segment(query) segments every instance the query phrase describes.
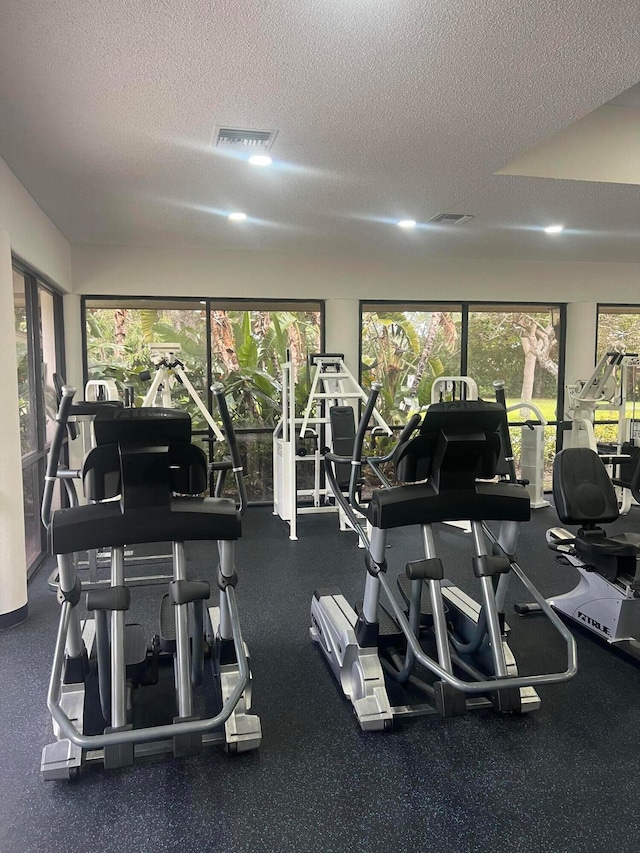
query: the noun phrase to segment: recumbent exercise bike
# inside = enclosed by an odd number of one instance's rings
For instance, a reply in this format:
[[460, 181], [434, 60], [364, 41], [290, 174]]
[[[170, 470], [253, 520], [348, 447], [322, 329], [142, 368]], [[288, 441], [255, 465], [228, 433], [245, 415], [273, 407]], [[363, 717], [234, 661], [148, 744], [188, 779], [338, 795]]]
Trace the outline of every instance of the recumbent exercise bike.
[[[602, 460], [594, 450], [584, 447], [572, 447], [560, 451], [555, 458], [553, 468], [553, 492], [556, 511], [562, 523], [580, 526], [575, 535], [560, 526], [547, 530], [547, 544], [557, 553], [560, 561], [575, 567], [579, 573], [579, 583], [569, 592], [552, 597], [547, 601], [555, 610], [567, 616], [611, 645], [640, 661], [640, 533], [625, 533], [609, 536], [600, 525], [615, 522], [621, 514], [614, 486]], [[540, 611], [538, 603], [516, 604], [516, 612], [522, 615]]]

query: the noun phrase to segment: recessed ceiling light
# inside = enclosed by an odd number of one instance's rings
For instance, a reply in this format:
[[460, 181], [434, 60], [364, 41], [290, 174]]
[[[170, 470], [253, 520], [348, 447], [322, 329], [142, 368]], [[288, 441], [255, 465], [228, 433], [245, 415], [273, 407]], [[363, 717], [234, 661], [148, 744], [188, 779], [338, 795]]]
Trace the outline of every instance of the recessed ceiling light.
[[262, 154], [257, 154], [251, 156], [248, 160], [249, 164], [256, 166], [268, 166], [272, 164], [272, 159], [270, 156]]
[[233, 212], [228, 215], [229, 220], [238, 222], [247, 220], [247, 215], [242, 212]]
[[415, 220], [405, 219], [406, 220], [401, 220], [397, 222], [398, 227], [405, 229], [410, 229], [415, 228], [417, 224]]
[[564, 229], [564, 225], [550, 225], [544, 229], [545, 233], [550, 234], [554, 234], [561, 233]]

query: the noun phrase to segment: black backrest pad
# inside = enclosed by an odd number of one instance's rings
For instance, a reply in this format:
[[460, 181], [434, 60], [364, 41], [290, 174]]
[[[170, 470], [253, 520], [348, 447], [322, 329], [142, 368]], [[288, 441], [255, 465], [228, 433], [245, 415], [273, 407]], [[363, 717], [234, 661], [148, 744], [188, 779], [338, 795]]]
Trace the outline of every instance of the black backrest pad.
[[[119, 448], [117, 444], [98, 446], [91, 450], [84, 460], [82, 476], [85, 494], [88, 500], [97, 501], [118, 497], [121, 493], [121, 465]], [[169, 467], [169, 488], [172, 493], [187, 495], [199, 495], [207, 489], [207, 461], [204, 451], [196, 445], [182, 442], [169, 444], [167, 460]]]
[[[351, 406], [332, 406], [329, 413], [330, 418], [333, 452], [337, 455], [351, 457], [353, 453], [356, 430], [354, 410]], [[342, 490], [348, 489], [352, 465], [339, 463], [335, 466], [338, 484]]]
[[479, 400], [475, 401], [455, 401], [432, 404], [427, 410], [418, 435], [397, 448], [394, 457], [397, 478], [405, 482], [414, 482], [428, 478], [434, 478], [441, 488], [456, 488], [471, 487], [476, 478], [488, 479], [494, 477], [500, 446], [499, 428], [506, 416], [504, 407], [499, 404]]
[[98, 413], [94, 421], [94, 432], [97, 445], [124, 443], [131, 445], [137, 444], [151, 446], [165, 445], [175, 441], [191, 441], [191, 419], [189, 414], [183, 410], [154, 407], [143, 408], [128, 408], [102, 415]]
[[[134, 475], [136, 490], [144, 489], [144, 466], [151, 463], [154, 468], [159, 465], [166, 472], [152, 471], [149, 488], [163, 487], [167, 493], [164, 500], [169, 500], [168, 492], [193, 495], [202, 493], [207, 487], [207, 459], [201, 448], [190, 443], [191, 421], [189, 414], [176, 409], [141, 408], [126, 409], [97, 416], [94, 422], [97, 446], [86, 456], [83, 467], [83, 481], [86, 495], [90, 500], [99, 501], [118, 496], [122, 493], [123, 452], [126, 452], [127, 470]], [[150, 496], [149, 504], [154, 503], [158, 496]], [[148, 452], [155, 447], [156, 453], [151, 457]], [[136, 459], [136, 448], [140, 449], [138, 463]]]
[[614, 488], [603, 463], [595, 452], [589, 448], [568, 448], [558, 452], [553, 465], [553, 492], [555, 505], [558, 516], [563, 523], [581, 525], [588, 523], [600, 524], [615, 521], [619, 515], [617, 499]]

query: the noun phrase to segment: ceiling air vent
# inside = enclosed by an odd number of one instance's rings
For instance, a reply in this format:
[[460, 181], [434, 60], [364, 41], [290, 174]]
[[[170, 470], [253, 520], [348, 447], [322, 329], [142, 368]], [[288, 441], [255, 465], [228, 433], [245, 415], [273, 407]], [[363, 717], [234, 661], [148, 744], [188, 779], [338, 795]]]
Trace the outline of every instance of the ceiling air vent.
[[473, 218], [473, 215], [469, 214], [440, 213], [428, 220], [429, 223], [456, 224], [461, 224]]
[[213, 147], [238, 148], [250, 148], [262, 151], [268, 150], [272, 146], [278, 131], [264, 131], [222, 127], [214, 128], [213, 141]]

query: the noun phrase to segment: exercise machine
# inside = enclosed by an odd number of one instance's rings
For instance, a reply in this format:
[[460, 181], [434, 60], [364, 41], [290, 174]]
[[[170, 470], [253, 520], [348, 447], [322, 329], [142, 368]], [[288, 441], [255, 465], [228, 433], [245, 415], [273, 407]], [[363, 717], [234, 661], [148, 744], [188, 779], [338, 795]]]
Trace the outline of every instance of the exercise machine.
[[575, 383], [567, 385], [567, 399], [568, 433], [565, 439], [564, 447], [587, 447], [599, 453], [598, 443], [594, 433], [594, 422], [596, 413], [603, 410], [617, 412], [619, 428], [617, 440], [618, 446], [633, 437], [628, 434], [629, 425], [626, 415], [627, 389], [629, 369], [637, 367], [638, 355], [613, 350], [605, 353], [597, 363], [591, 376], [586, 380], [580, 380]]
[[[532, 402], [520, 401], [509, 406], [506, 404], [504, 380], [495, 380], [493, 385], [497, 402], [504, 406], [507, 414], [512, 411], [525, 410], [533, 414], [534, 418], [528, 418], [520, 429], [521, 444], [520, 449], [520, 481], [526, 488], [529, 494], [532, 509], [539, 509], [550, 505], [544, 496], [544, 432], [547, 422], [540, 409]], [[515, 463], [510, 435], [510, 425], [507, 419], [506, 429], [503, 433], [503, 449], [509, 478], [514, 481], [518, 481], [515, 469]]]
[[[393, 456], [396, 478], [403, 484], [375, 490], [367, 507], [359, 506], [356, 486], [363, 463], [373, 460], [361, 458], [365, 431], [381, 386], [374, 384], [357, 433], [352, 457], [325, 453], [327, 479], [333, 484], [336, 464], [350, 464], [352, 472], [348, 500], [337, 490], [337, 496], [366, 547], [366, 577], [363, 602], [353, 608], [337, 588], [317, 589], [312, 597], [310, 637], [321, 650], [345, 695], [350, 699], [362, 730], [389, 729], [396, 717], [430, 712], [450, 717], [478, 707], [493, 707], [502, 712], [524, 712], [536, 709], [540, 702], [536, 686], [567, 681], [577, 672], [576, 645], [571, 633], [541, 595], [515, 560], [519, 525], [530, 518], [529, 496], [522, 485], [506, 482], [486, 482], [495, 476], [500, 447], [499, 429], [507, 417], [503, 406], [475, 399], [431, 404], [420, 423], [420, 414], [414, 415], [402, 432]], [[565, 671], [525, 676], [518, 674], [516, 662], [505, 638], [509, 629], [504, 620], [504, 603], [511, 575], [520, 580], [566, 643], [567, 661]], [[444, 566], [436, 551], [435, 523], [470, 519], [473, 545], [471, 567], [480, 587], [480, 604], [444, 577]], [[425, 557], [409, 562], [398, 580], [399, 601], [389, 579], [386, 552], [388, 530], [420, 525]], [[370, 538], [352, 508], [361, 511], [371, 526]], [[500, 532], [494, 536], [486, 521], [500, 521]], [[382, 592], [388, 609], [381, 607]]]
[[179, 359], [180, 351], [180, 345], [176, 343], [153, 343], [149, 345], [150, 357], [155, 369], [153, 377], [150, 371], [144, 371], [139, 377], [144, 380], [153, 380], [143, 400], [142, 407], [160, 406], [166, 408], [172, 408], [172, 389], [178, 384], [185, 388], [191, 399], [205, 419], [214, 436], [217, 441], [224, 442], [224, 437], [220, 429], [189, 379], [184, 368], [184, 363]]
[[[322, 449], [327, 446], [342, 446], [353, 442], [355, 435], [355, 407], [367, 401], [367, 395], [348, 368], [341, 353], [311, 353], [308, 358], [311, 381], [302, 416], [296, 416], [296, 382], [295, 367], [289, 355], [282, 367], [282, 413], [273, 435], [274, 509], [274, 514], [289, 523], [289, 539], [297, 541], [297, 524], [299, 515], [324, 512], [339, 513], [340, 530], [350, 529], [350, 524], [335, 498], [332, 488], [324, 480]], [[375, 408], [372, 414], [374, 434], [392, 435], [392, 431]], [[312, 483], [307, 487], [301, 484], [300, 466], [306, 466], [308, 478]], [[331, 418], [330, 411], [339, 407], [341, 412]]]
[[[631, 506], [634, 492], [640, 485], [640, 447], [638, 441], [640, 430], [635, 415], [635, 404], [638, 368], [640, 361], [637, 354], [613, 350], [602, 355], [589, 379], [567, 385], [568, 419], [564, 426], [567, 432], [563, 448], [587, 447], [597, 453], [605, 464], [616, 489], [621, 514], [626, 514]], [[616, 440], [612, 442], [598, 442], [593, 428], [598, 411], [617, 411], [618, 428]], [[630, 389], [632, 401], [632, 416], [628, 417], [627, 410]]]
[[[544, 497], [544, 432], [547, 422], [539, 408], [531, 402], [521, 401], [507, 406], [504, 380], [495, 380], [493, 384], [496, 401], [505, 407], [507, 413], [523, 409], [533, 414], [534, 418], [528, 418], [521, 428], [520, 479], [516, 474], [515, 463], [510, 435], [511, 424], [506, 420], [506, 428], [501, 431], [503, 446], [503, 457], [501, 461], [507, 467], [499, 467], [498, 473], [526, 486], [533, 509], [549, 506], [549, 502]], [[440, 376], [433, 381], [431, 392], [431, 403], [461, 400], [479, 400], [478, 384], [472, 378], [465, 376]]]
[[[112, 414], [114, 409], [122, 409], [124, 405], [113, 380], [88, 380], [85, 386], [85, 400], [70, 402], [66, 418], [66, 432], [68, 439], [68, 456], [73, 456], [76, 463], [82, 465], [82, 461], [95, 446], [93, 422], [96, 417]], [[87, 496], [79, 496], [76, 484], [82, 486], [83, 478], [82, 467], [71, 467], [62, 463], [58, 457], [56, 470], [48, 472], [52, 479], [49, 489], [49, 500], [43, 500], [41, 511], [42, 523], [46, 530], [50, 521], [51, 504], [56, 478], [63, 484], [69, 507], [79, 506]], [[77, 570], [86, 570], [89, 574], [81, 582], [83, 590], [102, 587], [110, 583], [109, 579], [99, 576], [99, 569], [110, 569], [110, 549], [92, 549], [85, 553], [76, 552], [73, 558]], [[127, 547], [124, 552], [128, 565], [143, 563], [164, 563], [172, 559], [164, 543], [150, 543], [143, 546]], [[161, 574], [137, 575], [126, 580], [130, 586], [156, 585], [169, 582], [172, 576]], [[59, 374], [54, 373], [53, 380], [58, 406], [62, 403], [64, 380]], [[51, 590], [57, 592], [59, 588], [59, 575], [57, 565], [49, 576], [48, 585]], [[133, 395], [125, 395], [131, 400]]]
[[[220, 497], [200, 497], [207, 487], [207, 464], [203, 450], [191, 443], [191, 418], [185, 411], [160, 408], [104, 408], [94, 419], [95, 446], [84, 460], [81, 476], [91, 503], [50, 512], [52, 491], [75, 389], [64, 387], [49, 457], [43, 507], [50, 551], [57, 557], [61, 611], [47, 700], [56, 740], [43, 748], [41, 771], [46, 780], [73, 778], [87, 762], [101, 761], [107, 769], [129, 766], [144, 755], [168, 752], [176, 756], [195, 755], [206, 745], [219, 742], [231, 753], [257, 748], [261, 739], [260, 721], [251, 709], [251, 677], [247, 647], [243, 642], [235, 596], [237, 578], [233, 548], [240, 534], [246, 496], [239, 452], [221, 384], [212, 387], [221, 414], [231, 459], [219, 464], [234, 474], [240, 502]], [[132, 598], [125, 574], [125, 545], [160, 541], [172, 543], [173, 577], [161, 602], [159, 632], [147, 643], [142, 625], [124, 622]], [[74, 551], [111, 548], [111, 582], [107, 588], [88, 590], [85, 606], [94, 618], [80, 619], [81, 588], [73, 558]], [[217, 603], [210, 599], [211, 582], [188, 577], [184, 542], [195, 540], [217, 542], [219, 561], [215, 579]], [[140, 692], [157, 689], [168, 680], [174, 687], [172, 699], [143, 701]], [[199, 697], [194, 688], [210, 688], [208, 697]]]
[[[570, 618], [613, 646], [640, 661], [640, 534], [626, 533], [608, 536], [601, 525], [616, 521], [620, 514], [614, 486], [600, 457], [591, 448], [564, 448], [554, 459], [553, 494], [557, 514], [564, 524], [580, 526], [575, 534], [557, 526], [547, 531], [547, 541], [550, 548], [557, 553], [560, 562], [574, 567], [579, 573], [579, 583], [569, 592], [548, 599], [548, 603], [557, 611]], [[522, 615], [539, 612], [539, 604], [516, 604], [516, 612]]]

